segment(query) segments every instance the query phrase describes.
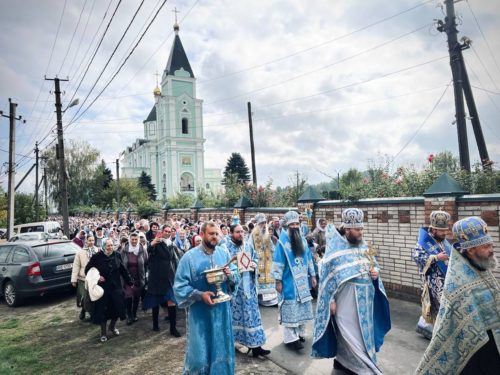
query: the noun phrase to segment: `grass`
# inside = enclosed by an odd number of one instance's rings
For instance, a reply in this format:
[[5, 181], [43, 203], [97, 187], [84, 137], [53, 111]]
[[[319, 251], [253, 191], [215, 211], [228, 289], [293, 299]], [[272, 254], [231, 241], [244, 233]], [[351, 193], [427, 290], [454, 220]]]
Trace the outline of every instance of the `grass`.
[[46, 352], [43, 346], [37, 344], [37, 340], [30, 337], [34, 329], [39, 329], [38, 322], [21, 321], [18, 319], [10, 319], [0, 321], [0, 374], [4, 375], [17, 374], [49, 373], [51, 365], [42, 361]]

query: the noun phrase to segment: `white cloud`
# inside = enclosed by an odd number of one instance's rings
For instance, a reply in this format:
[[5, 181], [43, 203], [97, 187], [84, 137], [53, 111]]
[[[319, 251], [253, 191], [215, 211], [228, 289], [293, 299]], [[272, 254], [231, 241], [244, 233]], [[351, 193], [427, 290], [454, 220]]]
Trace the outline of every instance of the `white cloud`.
[[[199, 1], [181, 25], [180, 36], [198, 82], [198, 97], [204, 99], [205, 149], [206, 167], [223, 167], [231, 152], [239, 151], [250, 164], [246, 102], [252, 101], [258, 178], [263, 183], [270, 176], [277, 185], [287, 185], [290, 173], [296, 170], [306, 173], [312, 183], [326, 179], [318, 170], [334, 175], [351, 167], [364, 168], [368, 160], [379, 154], [395, 155], [415, 133], [452, 77], [447, 58], [397, 73], [391, 73], [447, 55], [446, 36], [429, 26], [371, 51], [367, 50], [444, 17], [437, 0], [344, 38], [339, 37], [420, 3], [415, 0], [393, 2], [381, 1], [228, 1]], [[7, 109], [7, 98], [12, 97], [19, 102], [18, 113], [31, 117], [28, 130], [18, 132], [18, 152], [30, 152], [34, 143], [52, 126], [53, 96], [49, 94], [51, 83], [44, 84], [37, 107], [31, 110], [40, 89], [63, 5], [57, 0], [42, 2], [31, 1], [0, 5], [0, 101], [0, 109]], [[154, 72], [164, 70], [172, 41], [172, 4], [168, 4], [123, 70], [81, 121], [71, 126], [65, 138], [86, 139], [98, 148], [106, 161], [113, 161], [124, 148], [142, 135], [142, 121], [148, 114], [153, 103]], [[500, 42], [496, 35], [500, 25], [500, 9], [489, 0], [470, 2], [497, 61], [492, 58], [465, 1], [455, 4], [461, 20], [459, 37], [466, 35], [474, 41], [474, 50], [464, 50], [472, 84], [497, 92], [500, 85], [499, 53]], [[397, 163], [422, 163], [428, 153], [449, 150], [457, 152], [456, 128], [451, 124], [454, 119], [453, 91], [451, 86], [438, 108], [397, 159]], [[83, 60], [83, 56], [108, 4], [97, 0], [85, 36], [81, 39], [91, 1], [88, 5], [60, 76], [70, 75], [71, 82], [64, 84], [66, 104], [74, 91], [78, 76], [67, 70], [75, 57], [74, 71]], [[122, 5], [77, 96], [83, 99], [112, 51], [140, 1], [133, 1]], [[475, 95], [491, 160], [500, 160], [500, 138], [497, 121], [500, 110], [500, 96], [474, 89]], [[48, 75], [56, 74], [62, 62], [83, 4], [82, 0], [68, 3]], [[109, 67], [97, 84], [95, 94], [100, 90], [134, 41], [157, 1], [148, 1], [144, 7]], [[469, 128], [469, 146], [472, 160], [479, 159], [473, 133]], [[181, 20], [194, 1], [176, 2]], [[6, 121], [0, 127], [1, 147], [6, 149]], [[72, 107], [64, 118], [67, 122], [77, 110]], [[7, 154], [0, 153], [2, 163], [7, 160]]]

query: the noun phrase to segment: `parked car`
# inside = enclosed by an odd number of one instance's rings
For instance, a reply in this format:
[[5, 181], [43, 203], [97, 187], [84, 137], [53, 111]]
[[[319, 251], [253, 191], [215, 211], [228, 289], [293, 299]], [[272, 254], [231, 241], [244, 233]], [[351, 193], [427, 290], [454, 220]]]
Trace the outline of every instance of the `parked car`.
[[54, 241], [9, 242], [0, 246], [0, 294], [4, 296], [6, 304], [11, 307], [18, 306], [27, 296], [41, 296], [47, 293], [70, 289], [71, 284], [70, 280], [73, 262], [76, 252], [81, 249], [71, 241], [52, 240]]
[[48, 233], [44, 232], [34, 232], [30, 233], [21, 233], [13, 236], [7, 241], [10, 242], [18, 242], [20, 241], [24, 242], [39, 241], [46, 241], [50, 239], [50, 235]]
[[43, 232], [48, 233], [51, 238], [57, 238], [62, 239], [63, 233], [61, 227], [59, 223], [55, 221], [46, 221], [44, 222], [40, 222], [28, 223], [16, 225], [13, 228], [15, 234], [29, 233], [36, 232]]

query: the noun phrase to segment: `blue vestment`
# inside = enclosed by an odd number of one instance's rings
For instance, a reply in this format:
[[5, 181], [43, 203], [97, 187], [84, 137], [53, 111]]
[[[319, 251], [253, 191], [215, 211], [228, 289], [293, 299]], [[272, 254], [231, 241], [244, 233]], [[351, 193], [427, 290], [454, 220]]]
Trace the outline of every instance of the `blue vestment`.
[[313, 319], [312, 306], [312, 298], [310, 291], [309, 277], [314, 277], [315, 273], [311, 253], [304, 238], [302, 238], [304, 251], [302, 255], [296, 257], [291, 248], [291, 244], [288, 235], [287, 230], [282, 230], [274, 252], [271, 276], [282, 282], [282, 291], [279, 297], [280, 320], [280, 324], [286, 327], [297, 327]]
[[[423, 276], [428, 284], [430, 289], [431, 305], [431, 313], [433, 320], [436, 317], [439, 309], [439, 302], [441, 298], [443, 288], [447, 270], [447, 264], [442, 261], [438, 261], [436, 257], [441, 251], [441, 248], [437, 242], [429, 233], [428, 228], [424, 227], [419, 229], [419, 235], [416, 246], [413, 250], [412, 257], [419, 269], [420, 273], [422, 273], [430, 257], [434, 257], [434, 260], [431, 264], [427, 273]], [[451, 245], [446, 239], [441, 243], [448, 257], [451, 253]]]
[[432, 339], [423, 356], [415, 374], [433, 375], [452, 374], [459, 374], [464, 368], [473, 355], [489, 342], [487, 331], [491, 331], [497, 349], [500, 353], [500, 288], [497, 281], [491, 271], [480, 271], [472, 266], [464, 256], [453, 248], [445, 281], [441, 302], [433, 333]]
[[[255, 348], [261, 346], [265, 343], [266, 339], [265, 333], [261, 323], [261, 317], [258, 303], [257, 290], [257, 276], [255, 271], [246, 271], [241, 273], [241, 279], [238, 290], [233, 296], [231, 301], [233, 322], [233, 329], [235, 341], [250, 348]], [[233, 241], [229, 240], [227, 246], [230, 252], [231, 256], [237, 255], [240, 251], [244, 251], [255, 264], [258, 264], [258, 260], [257, 255], [253, 248], [246, 242], [242, 246], [237, 246]]]
[[[215, 293], [216, 289], [214, 285], [208, 284], [204, 271], [208, 269], [225, 265], [231, 258], [226, 248], [217, 246], [212, 255], [206, 254], [200, 246], [190, 250], [180, 260], [175, 277], [174, 288], [175, 297], [178, 303], [179, 308], [188, 308], [188, 331], [183, 375], [198, 375], [229, 375], [234, 373], [235, 362], [234, 353], [234, 342], [232, 326], [231, 306], [229, 302], [224, 302], [209, 306], [201, 300], [201, 294], [206, 291], [211, 291]], [[231, 264], [232, 278], [235, 284], [239, 278], [236, 266]], [[224, 293], [230, 293], [231, 281], [225, 281], [222, 285]]]
[[[314, 333], [312, 351], [312, 356], [319, 358], [331, 358], [337, 355], [339, 340], [335, 319], [331, 319], [330, 302], [336, 301], [341, 290], [347, 287], [353, 290], [354, 304], [351, 308], [357, 319], [361, 333], [362, 345], [371, 362], [369, 367], [376, 369], [376, 353], [383, 343], [384, 337], [391, 327], [388, 300], [380, 277], [376, 280], [372, 280], [368, 273], [370, 264], [364, 252], [369, 248], [364, 241], [358, 245], [352, 245], [334, 229], [332, 238], [328, 241], [325, 255], [321, 263], [319, 279], [319, 288], [316, 319], [314, 325]], [[337, 303], [337, 312], [340, 307]], [[374, 263], [376, 270], [378, 265]]]

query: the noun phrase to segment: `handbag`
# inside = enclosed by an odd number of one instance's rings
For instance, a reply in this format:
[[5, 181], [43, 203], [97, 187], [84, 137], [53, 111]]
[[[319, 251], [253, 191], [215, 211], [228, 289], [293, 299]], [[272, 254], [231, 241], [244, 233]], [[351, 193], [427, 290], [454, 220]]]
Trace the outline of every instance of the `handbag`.
[[421, 310], [422, 308], [421, 314], [426, 323], [433, 324], [434, 322], [431, 311], [431, 304], [430, 289], [426, 277], [426, 275], [434, 258], [430, 256], [423, 270], [423, 281], [421, 299]]

